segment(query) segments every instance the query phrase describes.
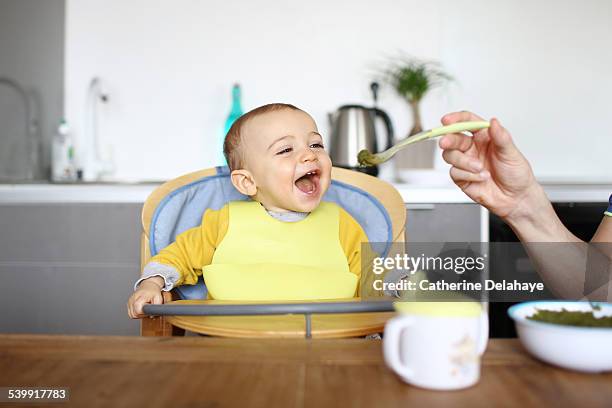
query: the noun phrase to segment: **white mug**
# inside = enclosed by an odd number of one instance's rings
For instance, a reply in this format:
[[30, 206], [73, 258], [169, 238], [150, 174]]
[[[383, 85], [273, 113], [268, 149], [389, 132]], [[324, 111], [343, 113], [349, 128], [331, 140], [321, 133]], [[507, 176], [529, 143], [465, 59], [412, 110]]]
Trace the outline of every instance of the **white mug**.
[[419, 387], [438, 390], [451, 390], [469, 387], [477, 383], [480, 376], [480, 358], [485, 351], [488, 339], [488, 317], [477, 302], [411, 302], [396, 302], [396, 309], [401, 314], [389, 320], [385, 326], [383, 344], [385, 363], [406, 382]]

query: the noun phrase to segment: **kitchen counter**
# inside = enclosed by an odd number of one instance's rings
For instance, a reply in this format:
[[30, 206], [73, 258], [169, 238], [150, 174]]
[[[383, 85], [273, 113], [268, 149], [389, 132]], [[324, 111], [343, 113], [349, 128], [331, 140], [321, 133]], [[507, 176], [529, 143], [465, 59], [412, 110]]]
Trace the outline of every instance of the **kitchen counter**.
[[[0, 184], [0, 204], [55, 203], [143, 203], [148, 196], [162, 182], [146, 182], [142, 183], [101, 183], [67, 184], [39, 183]], [[446, 203], [469, 203], [473, 202], [460, 189], [453, 184], [437, 184], [433, 185], [421, 184], [393, 183], [407, 204]], [[612, 183], [564, 183], [556, 181], [543, 183], [549, 198], [554, 202], [606, 202], [612, 192]]]
[[48, 183], [46, 184], [0, 184], [0, 204], [16, 204], [63, 203], [143, 203], [151, 192], [162, 183], [94, 183], [72, 184], [60, 184]]

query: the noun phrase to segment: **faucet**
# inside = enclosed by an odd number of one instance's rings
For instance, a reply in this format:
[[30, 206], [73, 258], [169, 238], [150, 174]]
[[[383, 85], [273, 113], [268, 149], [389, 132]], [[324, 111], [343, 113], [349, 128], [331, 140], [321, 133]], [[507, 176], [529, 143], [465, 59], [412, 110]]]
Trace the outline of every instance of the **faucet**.
[[93, 77], [90, 81], [88, 87], [86, 101], [84, 127], [83, 133], [84, 137], [83, 149], [82, 174], [83, 181], [96, 181], [104, 174], [111, 174], [114, 170], [114, 166], [112, 162], [109, 158], [103, 159], [100, 150], [100, 141], [98, 121], [98, 111], [100, 103], [108, 104], [109, 98], [108, 93], [104, 91], [99, 77]]
[[42, 178], [42, 171], [39, 159], [42, 155], [41, 153], [42, 147], [41, 139], [39, 133], [38, 121], [35, 112], [35, 107], [26, 91], [18, 82], [7, 77], [0, 76], [0, 85], [5, 85], [13, 89], [21, 97], [25, 110], [25, 130], [27, 139], [27, 149], [29, 156], [29, 165], [26, 171], [25, 179], [30, 179]]

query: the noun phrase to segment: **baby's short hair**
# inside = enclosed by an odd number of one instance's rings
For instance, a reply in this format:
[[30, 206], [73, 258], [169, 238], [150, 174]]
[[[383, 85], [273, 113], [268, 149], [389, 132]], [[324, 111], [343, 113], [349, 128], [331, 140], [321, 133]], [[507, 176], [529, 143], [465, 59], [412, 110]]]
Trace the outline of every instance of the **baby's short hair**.
[[263, 114], [284, 109], [302, 110], [293, 105], [284, 103], [271, 103], [256, 108], [240, 116], [233, 124], [229, 130], [224, 140], [223, 151], [225, 158], [231, 171], [243, 168], [243, 155], [241, 151], [242, 137], [242, 129], [249, 120]]

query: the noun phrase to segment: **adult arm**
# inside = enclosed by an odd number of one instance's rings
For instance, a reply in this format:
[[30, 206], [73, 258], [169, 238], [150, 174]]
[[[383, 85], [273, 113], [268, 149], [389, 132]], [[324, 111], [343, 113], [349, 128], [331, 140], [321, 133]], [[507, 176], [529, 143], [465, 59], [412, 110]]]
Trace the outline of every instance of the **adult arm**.
[[[515, 145], [510, 134], [497, 119], [491, 119], [491, 127], [473, 133], [471, 137], [460, 133], [448, 135], [440, 140], [444, 160], [452, 165], [450, 175], [454, 182], [472, 199], [503, 219], [508, 224], [523, 243], [543, 280], [553, 292], [564, 298], [582, 298], [586, 288], [588, 296], [603, 300], [609, 299], [609, 283], [593, 288], [587, 287], [585, 273], [593, 246], [589, 246], [574, 235], [560, 221], [542, 187], [536, 180], [530, 165]], [[483, 119], [473, 113], [464, 111], [445, 115], [441, 122], [446, 125], [459, 122]], [[606, 217], [592, 240], [598, 242], [612, 242], [612, 234], [609, 217]], [[597, 258], [604, 262], [605, 258], [600, 258], [601, 250], [597, 247]], [[546, 243], [562, 243], [555, 245]]]

